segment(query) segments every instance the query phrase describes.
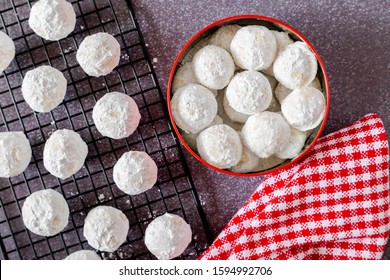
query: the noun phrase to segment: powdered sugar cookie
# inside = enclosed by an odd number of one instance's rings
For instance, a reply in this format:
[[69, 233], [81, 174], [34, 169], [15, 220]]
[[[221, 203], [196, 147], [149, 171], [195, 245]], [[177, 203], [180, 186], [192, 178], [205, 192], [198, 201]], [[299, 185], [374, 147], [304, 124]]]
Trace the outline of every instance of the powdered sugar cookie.
[[97, 250], [109, 252], [114, 252], [125, 242], [129, 229], [129, 222], [126, 216], [120, 210], [110, 206], [97, 206], [89, 212], [85, 220], [83, 232], [84, 236], [88, 242], [88, 244]]
[[62, 39], [66, 37], [74, 30], [76, 22], [76, 15], [73, 9], [72, 4], [64, 0], [40, 0], [32, 6], [29, 18], [29, 24], [32, 30], [38, 35], [44, 39], [54, 41]]
[[0, 75], [2, 75], [3, 71], [8, 67], [14, 58], [15, 56], [15, 45], [13, 41], [7, 34], [2, 31], [0, 31]]
[[240, 161], [242, 150], [242, 146], [240, 138], [237, 132], [226, 124], [211, 126], [200, 133], [197, 139], [197, 146], [200, 156], [206, 161], [212, 165], [223, 169], [225, 168], [229, 168], [235, 165]]
[[276, 39], [269, 29], [263, 26], [251, 25], [240, 28], [233, 38], [230, 47], [231, 53], [236, 64], [243, 69], [250, 70], [260, 70], [268, 68], [272, 63], [274, 61], [277, 50]]
[[326, 106], [326, 102], [323, 94], [318, 90], [312, 87], [307, 87], [303, 89], [295, 90], [288, 95], [282, 102], [281, 106], [283, 115], [289, 124], [293, 127], [302, 131], [306, 131], [314, 128], [318, 126], [324, 118]]
[[193, 69], [196, 77], [199, 82], [206, 87], [212, 89], [221, 89], [227, 86], [233, 76], [235, 68], [234, 62], [230, 54], [224, 49], [213, 45], [210, 45], [203, 48], [196, 53], [193, 59]]
[[145, 244], [149, 251], [159, 259], [164, 260], [172, 259], [183, 253], [191, 241], [192, 237], [192, 232], [189, 224], [186, 223], [184, 219], [177, 215], [168, 213], [167, 213], [154, 219], [147, 227], [145, 231]]
[[308, 47], [305, 43], [301, 42], [296, 42], [288, 46], [279, 53], [274, 62], [273, 67], [274, 74], [276, 79], [285, 87], [293, 90], [303, 88], [308, 86], [314, 79], [317, 73], [317, 60], [314, 54]]
[[94, 105], [92, 116], [97, 129], [103, 135], [115, 139], [122, 139], [130, 136], [135, 131], [139, 124], [141, 117], [137, 104], [130, 96], [120, 92], [111, 92], [106, 94]]
[[279, 158], [284, 159], [290, 159], [294, 158], [299, 155], [299, 154], [304, 146], [307, 137], [305, 132], [292, 128], [290, 129], [291, 133], [289, 141], [287, 145], [280, 151], [274, 154]]
[[261, 158], [266, 158], [283, 149], [287, 144], [290, 138], [290, 127], [284, 118], [280, 114], [266, 111], [264, 112], [258, 113], [249, 117], [242, 130], [242, 137], [244, 145], [257, 156]]
[[117, 40], [110, 34], [101, 32], [88, 36], [83, 40], [78, 49], [76, 57], [78, 62], [82, 68], [88, 75], [97, 77], [106, 75], [113, 71], [114, 68], [118, 66], [120, 58], [120, 46]]
[[219, 47], [223, 48], [227, 51], [230, 52], [230, 45], [232, 40], [236, 33], [241, 27], [238, 25], [232, 24], [234, 25], [226, 25], [221, 27], [215, 32], [213, 34], [210, 38], [209, 44], [215, 45]]
[[187, 132], [192, 133], [198, 133], [208, 126], [214, 119], [217, 113], [217, 103], [213, 94], [206, 88], [200, 85], [194, 84], [190, 84], [183, 87], [179, 88], [173, 96], [171, 100], [172, 115], [178, 127]]
[[272, 98], [272, 90], [270, 84], [268, 80], [264, 75], [259, 72], [255, 71], [245, 71], [236, 74], [231, 81], [228, 86], [226, 90], [226, 97], [229, 104], [234, 110], [240, 113], [248, 115], [254, 114], [263, 111], [268, 108], [271, 102]]
[[130, 195], [134, 195], [142, 193], [152, 188], [157, 181], [157, 177], [158, 169], [156, 164], [153, 160], [147, 153], [140, 151], [130, 151], [123, 154], [119, 159], [115, 165], [113, 169], [113, 177], [114, 181], [119, 189], [126, 193]]

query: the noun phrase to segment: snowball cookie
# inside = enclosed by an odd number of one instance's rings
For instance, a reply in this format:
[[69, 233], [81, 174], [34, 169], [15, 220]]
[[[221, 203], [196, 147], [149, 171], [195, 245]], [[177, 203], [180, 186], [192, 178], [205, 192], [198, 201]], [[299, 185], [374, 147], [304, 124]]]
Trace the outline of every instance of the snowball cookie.
[[223, 103], [225, 98], [225, 92], [224, 90], [220, 90], [216, 98], [218, 105], [218, 114], [221, 118], [223, 122], [223, 124], [226, 124], [231, 127], [235, 130], [237, 131], [241, 131], [242, 127], [243, 127], [244, 123], [236, 122], [231, 120], [226, 113], [224, 109]]
[[262, 73], [267, 79], [270, 84], [272, 91], [273, 92], [278, 84], [278, 82], [275, 77], [271, 76], [267, 74]]
[[[275, 89], [275, 95], [279, 102], [281, 103], [290, 92], [294, 91], [285, 87], [280, 83], [279, 83]], [[321, 84], [318, 78], [316, 77], [309, 85], [309, 87], [313, 87], [319, 90], [321, 90]]]
[[260, 158], [250, 151], [247, 147], [243, 146], [242, 154], [239, 163], [234, 166], [230, 168], [231, 171], [237, 173], [247, 173], [252, 171], [259, 164]]
[[194, 84], [198, 83], [192, 68], [192, 62], [187, 62], [178, 68], [173, 79], [172, 86], [172, 93], [176, 92], [179, 88], [189, 84]]
[[213, 89], [221, 89], [228, 85], [230, 80], [234, 74], [235, 67], [234, 62], [230, 54], [224, 49], [220, 47], [212, 45], [209, 45], [199, 50], [195, 55], [193, 59], [193, 68], [195, 75], [197, 79], [200, 83], [208, 88]]
[[171, 100], [171, 108], [173, 117], [177, 126], [186, 132], [193, 133], [198, 133], [208, 126], [214, 119], [217, 113], [218, 107], [217, 102], [213, 94], [206, 88], [200, 85], [194, 84], [190, 84], [180, 88], [173, 96]]
[[307, 87], [314, 79], [317, 73], [317, 60], [314, 54], [305, 43], [301, 42], [296, 42], [288, 46], [279, 53], [274, 62], [273, 67], [274, 74], [276, 79], [284, 86], [292, 90]]
[[309, 84], [309, 87], [312, 87], [317, 89], [321, 91], [321, 88], [322, 90], [320, 79], [319, 81], [318, 77], [315, 77], [313, 81]]
[[82, 139], [79, 134], [72, 130], [62, 129], [54, 132], [45, 143], [43, 155], [43, 162], [46, 169], [53, 175], [61, 179], [65, 179], [76, 173], [84, 164], [88, 151], [87, 145]]
[[226, 25], [219, 28], [210, 38], [210, 39], [209, 43], [225, 49], [226, 51], [230, 52], [230, 45], [232, 40], [236, 33], [241, 27], [238, 25], [233, 24], [235, 25]]
[[209, 43], [210, 36], [208, 36], [201, 39], [195, 44], [194, 44], [192, 48], [190, 48], [186, 54], [183, 57], [181, 62], [184, 63], [188, 62], [192, 62], [194, 55], [202, 48], [210, 44]]
[[235, 122], [244, 123], [246, 122], [250, 115], [248, 114], [243, 114], [238, 112], [231, 107], [226, 97], [226, 93], [224, 96], [223, 103], [223, 107], [226, 114], [229, 118], [231, 120]]
[[277, 99], [273, 96], [269, 107], [268, 106], [267, 111], [274, 112], [280, 112], [281, 110], [281, 106]]
[[295, 90], [288, 95], [283, 101], [281, 105], [282, 113], [285, 118], [289, 124], [293, 127], [302, 131], [306, 131], [314, 128], [318, 126], [324, 118], [326, 106], [326, 102], [324, 96], [322, 92], [312, 87], [307, 87], [303, 89]]
[[98, 206], [91, 210], [88, 214], [85, 220], [83, 233], [89, 245], [98, 250], [108, 252], [114, 252], [125, 242], [129, 229], [129, 221], [122, 211], [110, 206]]
[[238, 31], [231, 41], [230, 50], [236, 64], [240, 67], [247, 70], [260, 70], [268, 68], [272, 63], [274, 61], [277, 50], [276, 39], [269, 29], [263, 26], [251, 25], [242, 28]]
[[276, 86], [274, 93], [277, 100], [281, 103], [293, 90], [287, 88], [280, 83]]
[[[193, 150], [197, 152], [197, 147], [196, 140], [199, 134], [200, 133], [194, 133], [196, 134], [183, 132], [181, 135], [188, 146]], [[224, 122], [220, 116], [216, 115], [215, 119], [205, 128], [210, 127], [214, 125], [221, 124]]]
[[120, 158], [115, 165], [113, 169], [113, 177], [114, 181], [119, 189], [126, 193], [130, 195], [134, 195], [139, 194], [148, 190], [153, 187], [157, 180], [158, 169], [156, 164], [153, 160], [147, 153], [140, 151], [130, 151], [123, 154]]
[[45, 189], [33, 193], [26, 198], [22, 208], [22, 216], [25, 226], [32, 232], [38, 235], [45, 236], [52, 236], [57, 234], [67, 226], [69, 215], [69, 208], [67, 202], [61, 194], [51, 189]]
[[189, 224], [186, 223], [184, 219], [177, 215], [168, 213], [166, 213], [154, 219], [147, 227], [145, 231], [145, 244], [148, 250], [160, 260], [165, 260], [172, 259], [182, 254], [192, 240], [192, 232]]
[[291, 128], [291, 133], [289, 141], [287, 145], [280, 151], [274, 154], [279, 158], [284, 159], [290, 159], [294, 158], [298, 156], [305, 144], [306, 139], [307, 137], [305, 132], [297, 130], [298, 129]]
[[0, 75], [2, 75], [3, 71], [8, 67], [14, 58], [15, 56], [15, 46], [13, 41], [8, 35], [1, 31], [0, 32]]
[[139, 124], [141, 117], [137, 104], [131, 97], [123, 93], [117, 92], [111, 92], [105, 94], [95, 105], [93, 109], [92, 116], [94, 122], [98, 131], [104, 136], [116, 139], [120, 139], [128, 137], [135, 131]]
[[285, 159], [281, 159], [277, 157], [274, 155], [271, 156], [267, 158], [261, 158], [258, 165], [250, 172], [256, 172], [267, 171], [272, 168], [274, 168], [281, 165], [282, 164], [286, 161]]
[[[232, 171], [238, 173], [246, 173], [251, 172], [254, 168], [258, 166], [260, 161], [260, 158], [250, 151], [247, 147], [243, 146], [243, 148], [240, 160], [237, 165], [234, 166], [229, 169]], [[241, 138], [241, 132], [238, 132], [240, 136]]]
[[[294, 43], [294, 42], [289, 36], [287, 32], [272, 30], [271, 31], [274, 36], [275, 36], [277, 48], [277, 53], [278, 53], [284, 49], [287, 46]], [[274, 76], [273, 69], [273, 65], [272, 65], [266, 69], [264, 69], [261, 71], [271, 76]]]
[[287, 144], [290, 138], [290, 128], [284, 117], [277, 113], [265, 111], [265, 112], [258, 113], [249, 117], [242, 130], [242, 135], [243, 143], [256, 155], [261, 158], [266, 158], [283, 149]]
[[200, 155], [205, 161], [212, 165], [222, 169], [229, 168], [235, 165], [240, 161], [242, 150], [242, 146], [240, 138], [238, 134], [234, 129], [227, 125], [223, 124], [210, 127], [206, 129], [200, 133], [197, 139], [197, 148]]
[[264, 75], [259, 72], [255, 71], [243, 71], [235, 75], [229, 84], [226, 90], [226, 97], [230, 106], [236, 111], [240, 113], [249, 115], [257, 113], [266, 110], [269, 106], [271, 102], [272, 98], [272, 91], [271, 86], [268, 80]]
[[82, 42], [79, 47], [76, 57], [78, 62], [82, 68], [88, 75], [97, 77], [106, 75], [113, 71], [114, 68], [119, 65], [120, 55], [120, 46], [118, 42], [111, 34], [101, 32], [86, 37]]
[[44, 39], [54, 41], [62, 39], [66, 37], [74, 30], [76, 22], [76, 15], [73, 9], [72, 4], [64, 0], [40, 0], [32, 6], [29, 19], [29, 24], [32, 30], [38, 35]]
[[69, 255], [64, 259], [67, 260], [101, 260], [100, 256], [95, 252], [91, 250], [79, 250]]
[[[172, 86], [172, 92], [175, 93], [179, 88], [192, 83], [197, 84], [198, 82], [195, 76], [192, 65], [192, 62], [187, 62], [181, 66], [177, 71], [173, 79]], [[210, 89], [214, 96], [218, 95], [217, 94], [217, 90], [214, 90]]]
[[28, 166], [30, 162], [32, 153], [30, 144], [28, 140], [23, 132], [0, 132], [0, 177], [9, 178], [20, 174], [25, 171]]
[[274, 36], [276, 40], [277, 50], [277, 52], [279, 52], [289, 45], [293, 44], [294, 42], [289, 36], [287, 32], [281, 31], [271, 30], [271, 32]]
[[23, 80], [21, 89], [24, 98], [27, 103], [34, 111], [41, 112], [49, 112], [58, 106], [63, 100], [65, 96], [67, 87], [67, 81], [62, 72], [50, 66], [41, 66], [27, 72]]

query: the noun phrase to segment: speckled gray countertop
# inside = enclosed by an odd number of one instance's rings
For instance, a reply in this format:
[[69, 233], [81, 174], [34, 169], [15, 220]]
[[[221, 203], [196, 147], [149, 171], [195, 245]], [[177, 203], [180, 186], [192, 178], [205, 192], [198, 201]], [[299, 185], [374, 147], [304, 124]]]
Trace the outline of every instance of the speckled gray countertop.
[[[390, 2], [385, 0], [363, 1], [348, 1], [324, 0], [314, 1], [294, 0], [284, 1], [266, 0], [262, 1], [252, 0], [229, 0], [211, 1], [201, 0], [197, 1], [187, 0], [133, 0], [137, 17], [155, 67], [161, 88], [165, 93], [169, 73], [173, 61], [187, 40], [203, 27], [221, 18], [239, 14], [260, 14], [280, 19], [301, 32], [314, 46], [324, 62], [329, 77], [331, 93], [331, 103], [329, 116], [323, 134], [345, 127], [366, 114], [374, 112], [381, 116], [386, 128], [388, 138], [390, 134], [390, 91], [390, 67], [388, 43], [390, 39]], [[224, 175], [204, 166], [186, 152], [186, 157], [214, 236], [218, 234], [236, 212], [250, 196], [261, 181], [261, 178], [242, 178]], [[389, 242], [384, 257], [390, 260], [390, 247]]]

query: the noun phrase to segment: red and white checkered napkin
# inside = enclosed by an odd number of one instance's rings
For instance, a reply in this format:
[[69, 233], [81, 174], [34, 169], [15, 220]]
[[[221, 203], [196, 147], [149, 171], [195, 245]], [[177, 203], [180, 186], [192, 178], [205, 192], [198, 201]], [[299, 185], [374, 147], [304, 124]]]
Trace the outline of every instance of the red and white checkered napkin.
[[348, 127], [319, 139], [316, 145], [303, 159], [286, 170], [279, 171], [267, 177], [245, 205], [238, 212], [200, 259], [379, 259], [383, 254], [390, 228], [389, 196], [389, 150], [383, 124], [377, 115], [371, 113]]

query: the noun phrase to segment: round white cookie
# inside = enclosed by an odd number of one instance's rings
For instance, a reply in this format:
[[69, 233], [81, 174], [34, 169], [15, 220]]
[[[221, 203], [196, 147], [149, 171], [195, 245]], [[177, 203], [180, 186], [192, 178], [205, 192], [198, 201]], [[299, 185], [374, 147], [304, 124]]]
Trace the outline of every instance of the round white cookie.
[[273, 67], [274, 74], [276, 79], [285, 87], [293, 90], [303, 88], [308, 86], [314, 79], [317, 73], [317, 60], [314, 54], [305, 43], [301, 42], [296, 42], [286, 47], [279, 53], [274, 62]]
[[172, 86], [172, 92], [174, 93], [180, 88], [186, 85], [190, 84], [194, 84], [198, 83], [192, 68], [192, 62], [187, 62], [178, 68], [173, 79]]
[[192, 48], [190, 48], [186, 54], [183, 57], [181, 62], [184, 63], [188, 62], [192, 62], [194, 55], [201, 49], [209, 44], [210, 35], [201, 39], [195, 44], [194, 44]]
[[275, 58], [277, 50], [276, 39], [269, 29], [263, 26], [252, 25], [243, 27], [238, 31], [231, 41], [230, 50], [236, 64], [240, 67], [247, 70], [261, 70], [270, 67]]
[[167, 213], [154, 219], [147, 227], [145, 231], [145, 244], [148, 250], [160, 260], [166, 260], [175, 258], [184, 252], [192, 238], [192, 232], [189, 224], [186, 223], [184, 219], [177, 215], [168, 213]]
[[29, 18], [29, 24], [32, 30], [38, 35], [44, 39], [54, 41], [62, 39], [66, 37], [74, 30], [76, 22], [76, 15], [73, 9], [72, 4], [64, 0], [40, 0], [32, 6]]
[[215, 125], [204, 130], [200, 133], [197, 139], [197, 145], [198, 151], [201, 157], [207, 162], [212, 165], [222, 169], [231, 167], [236, 165], [240, 161], [242, 150], [242, 146], [240, 138], [238, 134], [234, 129], [227, 125], [223, 124], [219, 125]]
[[67, 260], [101, 260], [100, 256], [95, 252], [91, 250], [79, 250], [69, 255], [64, 259]]
[[321, 91], [322, 89], [321, 83], [318, 77], [315, 77], [313, 81], [309, 84], [309, 87], [312, 87]]
[[272, 91], [271, 86], [268, 80], [264, 75], [259, 72], [255, 71], [243, 71], [235, 75], [229, 84], [226, 90], [226, 97], [229, 104], [234, 110], [240, 113], [248, 115], [254, 114], [266, 110], [269, 106], [272, 99]]
[[186, 132], [193, 133], [198, 133], [208, 126], [216, 116], [218, 107], [217, 102], [213, 94], [206, 88], [197, 84], [190, 84], [178, 89], [171, 99], [171, 108], [173, 117], [177, 126]]
[[102, 98], [98, 100], [93, 109], [92, 117], [98, 131], [104, 136], [114, 139], [120, 139], [128, 137], [135, 131], [139, 124], [141, 117], [137, 104], [131, 97], [123, 93], [117, 92], [111, 92], [105, 94]]
[[275, 36], [277, 47], [277, 52], [279, 52], [289, 45], [293, 44], [294, 42], [289, 36], [287, 32], [281, 31], [271, 30], [271, 33]]
[[[276, 97], [280, 103], [284, 100], [287, 95], [293, 91], [293, 90], [287, 88], [280, 83], [276, 86], [276, 87], [274, 92]], [[309, 85], [309, 87], [313, 87], [321, 91], [321, 84], [318, 78], [316, 76], [315, 78]]]
[[291, 133], [289, 141], [287, 145], [280, 151], [274, 154], [279, 158], [284, 159], [290, 159], [294, 158], [298, 156], [305, 144], [306, 139], [307, 137], [306, 132], [301, 131], [293, 128], [290, 129]]
[[267, 109], [267, 111], [274, 112], [280, 112], [281, 110], [281, 106], [277, 99], [273, 96], [272, 95], [272, 99], [270, 105]]
[[27, 72], [23, 80], [21, 89], [24, 98], [27, 103], [34, 111], [41, 112], [49, 112], [58, 106], [63, 100], [65, 96], [67, 87], [67, 81], [62, 72], [50, 66], [41, 66]]
[[275, 77], [262, 73], [267, 79], [270, 84], [272, 91], [273, 93], [275, 89], [278, 83], [278, 82]]
[[119, 63], [121, 50], [118, 41], [110, 34], [101, 32], [86, 37], [82, 42], [79, 47], [76, 57], [78, 62], [82, 68], [88, 75], [97, 77], [106, 75], [113, 71], [113, 70]]
[[269, 169], [274, 168], [281, 165], [285, 160], [286, 159], [281, 159], [277, 157], [274, 155], [271, 156], [267, 158], [261, 158], [258, 165], [251, 171], [254, 172], [261, 172], [271, 170]]
[[[181, 134], [183, 138], [187, 144], [192, 150], [197, 152], [197, 147], [196, 140], [199, 134], [200, 133], [192, 133], [182, 132], [182, 134]], [[223, 121], [221, 117], [217, 115], [216, 116], [214, 119], [206, 128], [215, 125], [219, 124], [223, 124]]]
[[30, 144], [28, 140], [23, 132], [0, 132], [0, 177], [9, 178], [20, 174], [25, 171], [31, 161], [31, 157], [32, 153]]
[[250, 115], [248, 114], [243, 114], [238, 112], [231, 107], [226, 97], [226, 93], [225, 95], [224, 93], [223, 104], [224, 111], [231, 121], [242, 123], [245, 123], [247, 119], [248, 119]]
[[287, 144], [290, 138], [290, 128], [284, 117], [277, 113], [265, 111], [260, 113], [255, 114], [249, 117], [242, 130], [242, 137], [244, 145], [257, 156], [261, 158], [266, 158], [283, 149]]
[[85, 220], [83, 233], [90, 246], [99, 251], [112, 252], [116, 251], [126, 240], [129, 229], [129, 221], [122, 211], [110, 206], [97, 206], [89, 212]]
[[314, 128], [318, 126], [324, 118], [326, 106], [326, 102], [323, 94], [318, 90], [312, 87], [305, 87], [307, 88], [295, 90], [292, 92], [282, 101], [281, 106], [283, 115], [289, 124], [293, 127], [297, 129], [302, 131], [306, 131]]
[[69, 207], [64, 197], [59, 193], [51, 189], [45, 189], [33, 193], [26, 198], [22, 208], [22, 216], [25, 226], [32, 232], [38, 235], [45, 236], [52, 236], [57, 234], [63, 230], [68, 224], [69, 212]]
[[15, 56], [15, 46], [13, 41], [7, 34], [2, 31], [0, 31], [0, 75], [2, 75], [3, 71], [8, 67], [14, 58]]
[[281, 103], [293, 90], [287, 88], [280, 83], [276, 86], [274, 93], [277, 100]]
[[[230, 168], [231, 171], [238, 173], [246, 173], [251, 172], [254, 168], [258, 166], [260, 161], [260, 158], [250, 151], [247, 147], [243, 145], [243, 148], [240, 160], [236, 165]], [[241, 138], [241, 132], [238, 132], [240, 136]]]
[[88, 151], [87, 144], [82, 139], [79, 134], [72, 130], [62, 129], [54, 132], [45, 143], [43, 155], [43, 162], [46, 169], [53, 175], [61, 179], [65, 179], [71, 176], [81, 169], [84, 164]]
[[230, 46], [231, 42], [237, 31], [241, 28], [239, 25], [233, 24], [231, 25], [226, 25], [221, 27], [215, 32], [213, 34], [210, 38], [209, 44], [215, 45], [219, 47], [223, 48], [227, 51], [230, 52]]
[[228, 116], [224, 109], [223, 102], [224, 104], [224, 99], [226, 99], [225, 94], [225, 90], [220, 90], [216, 98], [218, 105], [218, 114], [221, 118], [223, 120], [223, 124], [226, 124], [233, 128], [233, 129], [237, 131], [241, 131], [242, 127], [243, 127], [244, 123], [236, 122], [231, 120]]
[[146, 153], [141, 151], [130, 151], [123, 154], [119, 159], [115, 165], [113, 169], [113, 177], [114, 181], [119, 189], [126, 193], [130, 195], [134, 195], [139, 194], [148, 190], [152, 188], [157, 181], [157, 177], [158, 169], [156, 164], [152, 158]]
[[220, 47], [213, 45], [209, 45], [199, 50], [195, 55], [193, 59], [193, 70], [197, 79], [200, 83], [208, 88], [213, 89], [221, 89], [227, 86], [234, 74], [235, 67], [234, 62], [230, 54], [224, 49]]
[[[191, 84], [197, 84], [198, 82], [196, 78], [195, 74], [193, 70], [192, 62], [187, 62], [181, 66], [177, 71], [173, 79], [172, 86], [172, 92], [174, 93], [180, 88], [186, 85]], [[217, 90], [209, 89], [213, 94], [215, 97], [217, 94]]]
[[[281, 31], [271, 30], [272, 34], [275, 36], [277, 48], [277, 53], [278, 53], [284, 49], [287, 46], [294, 43], [294, 42], [289, 36], [287, 32]], [[262, 72], [267, 74], [271, 76], [274, 76], [273, 67], [273, 65], [272, 65], [266, 69], [263, 69]]]

